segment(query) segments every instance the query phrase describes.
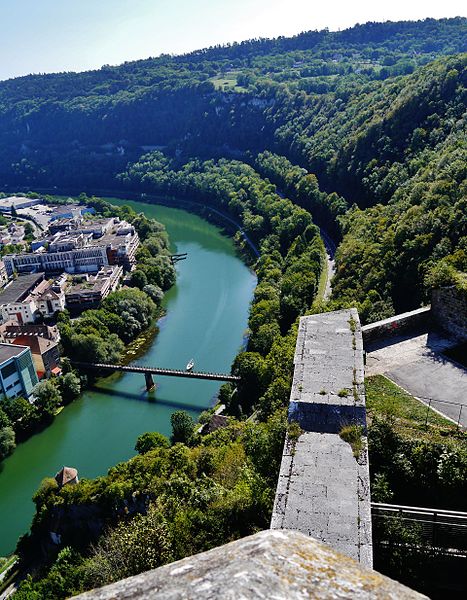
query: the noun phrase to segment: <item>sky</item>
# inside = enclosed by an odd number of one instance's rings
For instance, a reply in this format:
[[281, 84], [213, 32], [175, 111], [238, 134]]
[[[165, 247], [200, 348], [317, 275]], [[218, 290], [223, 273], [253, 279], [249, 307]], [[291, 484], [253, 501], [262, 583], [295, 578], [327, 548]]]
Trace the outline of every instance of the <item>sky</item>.
[[332, 30], [344, 29], [360, 22], [466, 16], [466, 0], [199, 0], [0, 0], [1, 43], [0, 48], [0, 80], [25, 74], [64, 71], [80, 71], [166, 53], [177, 54], [216, 44], [261, 37], [288, 36], [307, 30], [328, 28]]

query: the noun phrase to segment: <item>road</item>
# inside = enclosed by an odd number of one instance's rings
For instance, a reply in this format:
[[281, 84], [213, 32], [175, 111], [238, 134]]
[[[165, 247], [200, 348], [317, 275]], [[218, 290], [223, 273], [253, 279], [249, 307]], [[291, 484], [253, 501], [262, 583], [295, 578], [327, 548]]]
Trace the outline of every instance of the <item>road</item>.
[[335, 273], [335, 260], [334, 260], [336, 249], [336, 245], [329, 235], [321, 227], [320, 234], [322, 239], [325, 246], [326, 253], [327, 269], [327, 273], [326, 284], [323, 296], [323, 299], [326, 300], [330, 298], [332, 291], [331, 281]]
[[453, 346], [453, 342], [434, 332], [429, 332], [421, 335], [409, 336], [401, 336], [373, 343], [367, 347], [366, 376], [383, 374], [393, 381], [405, 390], [456, 423], [460, 421], [462, 427], [467, 429], [467, 370], [460, 365], [446, 358], [443, 353], [446, 349]]

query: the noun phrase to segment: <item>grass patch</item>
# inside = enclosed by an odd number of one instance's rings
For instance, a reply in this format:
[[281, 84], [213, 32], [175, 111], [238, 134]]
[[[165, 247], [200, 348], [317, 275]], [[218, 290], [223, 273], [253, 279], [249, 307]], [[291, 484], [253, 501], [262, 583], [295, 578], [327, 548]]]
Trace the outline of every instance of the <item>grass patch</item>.
[[226, 91], [230, 91], [243, 92], [248, 91], [243, 87], [238, 85], [237, 78], [240, 72], [238, 71], [229, 71], [223, 74], [221, 73], [215, 76], [210, 78], [209, 81], [214, 85], [216, 90]]
[[328, 266], [327, 257], [325, 253], [323, 260], [323, 267], [321, 270], [318, 286], [317, 295], [316, 293], [315, 301], [320, 301], [324, 300], [326, 289], [328, 274]]
[[357, 458], [359, 457], [363, 449], [363, 428], [361, 425], [353, 424], [347, 424], [342, 427], [339, 433], [340, 437], [346, 442], [350, 444], [354, 457]]
[[17, 560], [17, 556], [13, 555], [7, 558], [0, 558], [0, 575], [1, 575], [10, 568], [13, 563]]
[[288, 424], [287, 429], [287, 433], [289, 438], [292, 442], [296, 442], [300, 436], [304, 433], [303, 429], [300, 426], [298, 422], [294, 421], [293, 421], [289, 423]]
[[342, 398], [344, 397], [348, 397], [349, 393], [350, 393], [348, 389], [344, 388], [338, 391], [337, 395]]
[[456, 441], [466, 440], [466, 433], [458, 432], [455, 425], [403, 390], [387, 378], [381, 375], [377, 375], [365, 379], [367, 413], [370, 420], [373, 416], [391, 417], [394, 421], [397, 431], [406, 437], [413, 439], [426, 439], [433, 442], [446, 443], [448, 437]]

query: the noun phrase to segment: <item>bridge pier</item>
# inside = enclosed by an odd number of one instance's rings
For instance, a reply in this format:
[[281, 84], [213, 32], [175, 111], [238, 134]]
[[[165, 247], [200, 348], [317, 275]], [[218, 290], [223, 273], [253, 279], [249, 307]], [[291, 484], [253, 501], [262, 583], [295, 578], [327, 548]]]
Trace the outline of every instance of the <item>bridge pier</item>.
[[153, 377], [152, 373], [148, 372], [145, 372], [144, 375], [145, 376], [146, 390], [149, 392], [154, 390], [155, 386], [154, 378]]

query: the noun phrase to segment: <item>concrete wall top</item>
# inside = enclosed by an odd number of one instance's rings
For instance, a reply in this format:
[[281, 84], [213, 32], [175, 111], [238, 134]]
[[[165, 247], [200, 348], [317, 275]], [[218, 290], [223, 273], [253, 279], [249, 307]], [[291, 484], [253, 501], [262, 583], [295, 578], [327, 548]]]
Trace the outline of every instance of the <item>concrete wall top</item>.
[[230, 599], [263, 600], [267, 598], [278, 600], [302, 600], [309, 597], [318, 600], [334, 600], [338, 598], [365, 600], [420, 600], [426, 597], [374, 571], [364, 569], [353, 560], [297, 532], [291, 531], [265, 531], [211, 550], [89, 592], [76, 597], [80, 600], [126, 600], [144, 598], [158, 598], [168, 600], [188, 600], [202, 598], [206, 600]]
[[[335, 549], [356, 559], [366, 566], [372, 566], [370, 490], [366, 433], [366, 421], [362, 335], [358, 314], [355, 308], [305, 317], [300, 320], [294, 363], [295, 367], [289, 407], [289, 420], [298, 422], [303, 432], [296, 441], [286, 437], [271, 524], [272, 529], [295, 529], [326, 543]], [[342, 426], [351, 424], [362, 427], [363, 449], [356, 459], [350, 445], [339, 436]]]
[[364, 345], [375, 340], [401, 334], [409, 331], [422, 330], [427, 331], [431, 322], [431, 306], [428, 305], [408, 312], [399, 314], [389, 318], [368, 324], [362, 327], [362, 333]]

